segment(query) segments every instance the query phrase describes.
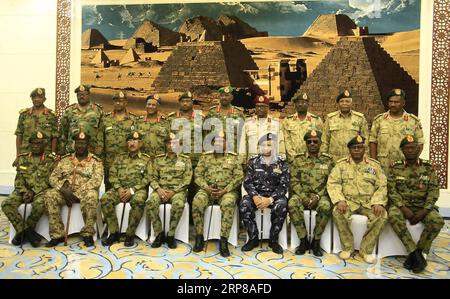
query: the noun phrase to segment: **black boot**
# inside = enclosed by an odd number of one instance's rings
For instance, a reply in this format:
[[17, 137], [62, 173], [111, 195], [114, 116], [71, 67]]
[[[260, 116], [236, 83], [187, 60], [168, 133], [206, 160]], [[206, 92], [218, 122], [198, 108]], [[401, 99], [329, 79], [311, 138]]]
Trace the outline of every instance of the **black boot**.
[[33, 228], [29, 227], [30, 228], [27, 228], [25, 232], [26, 236], [27, 239], [29, 240], [31, 245], [35, 248], [40, 246], [41, 236], [35, 232]]
[[219, 243], [219, 251], [221, 256], [225, 257], [229, 257], [231, 255], [228, 246], [228, 242], [227, 238], [223, 237], [221, 237]]
[[157, 248], [161, 247], [161, 246], [165, 240], [164, 232], [160, 232], [154, 240], [152, 244], [151, 245], [152, 248]]
[[94, 241], [92, 236], [84, 236], [83, 239], [85, 246], [88, 247], [94, 246]]
[[12, 244], [16, 246], [20, 245], [22, 244], [22, 240], [25, 240], [24, 236], [25, 232], [26, 231], [23, 231], [19, 233], [16, 233], [15, 237], [12, 240]]
[[177, 247], [176, 240], [175, 242], [175, 237], [173, 236], [167, 236], [167, 243], [168, 247], [172, 249], [176, 249]]
[[131, 247], [135, 245], [134, 239], [134, 235], [126, 235], [124, 243], [125, 248], [126, 247]]
[[111, 233], [109, 237], [103, 240], [102, 241], [102, 245], [105, 246], [110, 246], [114, 244], [115, 243], [120, 241], [120, 235], [117, 231], [117, 233]]
[[324, 255], [323, 254], [320, 244], [320, 238], [319, 240], [313, 239], [313, 241], [311, 245], [311, 249], [312, 249], [314, 255], [319, 257]]
[[250, 251], [257, 247], [260, 241], [258, 237], [251, 239], [240, 249], [245, 252], [246, 251]]
[[305, 237], [300, 240], [300, 244], [296, 249], [295, 254], [297, 255], [301, 255], [305, 254], [308, 249], [309, 251], [310, 245], [307, 237]]
[[48, 247], [54, 247], [58, 245], [59, 244], [64, 242], [64, 237], [59, 237], [61, 238], [52, 239], [48, 242], [47, 242], [45, 246]]
[[195, 246], [194, 244], [193, 251], [195, 252], [199, 252], [203, 250], [204, 246], [204, 239], [202, 234], [198, 234], [196, 237], [195, 242]]
[[423, 256], [422, 252], [419, 248], [414, 251], [414, 255], [416, 260], [415, 266], [413, 262], [413, 269], [412, 269], [414, 273], [419, 273], [426, 269], [427, 263], [424, 257]]
[[407, 258], [403, 264], [404, 268], [408, 270], [412, 270], [416, 263], [415, 251], [414, 251], [410, 253]]
[[270, 248], [272, 248], [272, 250], [274, 253], [281, 254], [283, 253], [283, 248], [279, 245], [278, 240], [278, 238], [277, 238], [273, 240], [270, 240], [269, 245]]

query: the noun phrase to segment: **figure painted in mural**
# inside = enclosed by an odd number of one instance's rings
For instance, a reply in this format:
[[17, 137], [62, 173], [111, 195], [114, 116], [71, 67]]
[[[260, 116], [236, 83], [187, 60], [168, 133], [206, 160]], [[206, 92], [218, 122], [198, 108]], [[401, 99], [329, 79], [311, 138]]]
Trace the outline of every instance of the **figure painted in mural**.
[[[12, 241], [12, 245], [20, 245], [22, 240], [30, 242], [33, 247], [38, 247], [40, 244], [41, 236], [34, 231], [37, 223], [45, 211], [44, 200], [43, 195], [49, 187], [49, 177], [56, 163], [54, 154], [45, 154], [45, 148], [49, 139], [40, 131], [36, 131], [30, 135], [27, 141], [32, 151], [19, 154], [14, 190], [9, 197], [4, 200], [1, 206], [3, 211], [17, 232]], [[18, 212], [18, 208], [23, 202], [32, 205], [27, 209], [32, 211], [26, 220], [24, 225], [23, 216]]]
[[57, 119], [54, 111], [46, 107], [43, 103], [46, 101], [45, 88], [37, 88], [32, 91], [30, 95], [33, 105], [31, 108], [23, 109], [19, 111], [19, 117], [15, 133], [16, 137], [16, 159], [13, 164], [13, 167], [17, 166], [18, 156], [22, 153], [31, 153], [31, 144], [29, 143], [29, 139], [36, 131], [40, 131], [45, 136], [47, 145], [45, 149], [46, 154], [51, 153], [56, 157], [57, 147], [57, 142], [59, 135], [57, 124]]
[[104, 146], [103, 132], [101, 131], [104, 114], [102, 107], [96, 103], [92, 103], [90, 99], [90, 91], [91, 87], [88, 85], [81, 85], [75, 89], [78, 102], [68, 106], [65, 111], [60, 121], [60, 135], [58, 151], [62, 155], [74, 152], [74, 143], [71, 137], [74, 131], [81, 129], [85, 133], [90, 136], [89, 152], [96, 155], [98, 158], [102, 158]]
[[[198, 252], [202, 251], [204, 246], [204, 238], [203, 234], [204, 228], [204, 216], [206, 208], [211, 205], [213, 209], [220, 209], [222, 215], [219, 248], [220, 254], [224, 257], [230, 256], [228, 245], [228, 240], [233, 220], [234, 213], [237, 202], [239, 199], [239, 191], [244, 177], [242, 167], [235, 152], [226, 152], [226, 134], [223, 132], [219, 132], [214, 139], [214, 150], [203, 154], [194, 172], [195, 178], [195, 182], [200, 189], [195, 196], [193, 200], [193, 220], [196, 232], [196, 237], [193, 251]], [[214, 205], [219, 205], [219, 207], [214, 207]]]
[[338, 230], [340, 239], [342, 246], [342, 250], [339, 255], [342, 259], [346, 259], [350, 258], [354, 250], [354, 244], [353, 235], [350, 229], [351, 219], [351, 215], [356, 214], [360, 214], [368, 217], [367, 229], [362, 239], [359, 252], [360, 256], [368, 263], [373, 263], [375, 260], [372, 253], [378, 238], [387, 220], [387, 213], [385, 207], [387, 204], [387, 179], [378, 161], [370, 158], [365, 153], [366, 147], [364, 138], [359, 135], [350, 140], [347, 145], [350, 155], [337, 161], [336, 165], [332, 170], [329, 176], [327, 184], [327, 188], [331, 201], [334, 205], [333, 214], [333, 218]]
[[282, 126], [284, 138], [285, 139], [286, 155], [289, 163], [291, 163], [296, 155], [307, 153], [307, 145], [304, 140], [304, 134], [311, 130], [323, 132], [323, 122], [320, 117], [308, 111], [310, 98], [305, 92], [302, 95], [298, 94], [291, 99], [295, 106], [296, 112], [283, 120]]
[[[150, 185], [153, 191], [146, 203], [146, 209], [156, 237], [151, 246], [154, 248], [160, 247], [165, 240], [168, 246], [173, 249], [177, 247], [175, 239], [175, 231], [184, 209], [189, 185], [192, 179], [193, 173], [191, 161], [188, 155], [180, 153], [179, 145], [179, 141], [174, 133], [171, 133], [165, 141], [166, 149], [166, 154], [161, 154], [156, 156], [154, 162], [149, 164], [149, 171]], [[171, 214], [169, 228], [166, 239], [159, 215], [159, 208], [160, 204], [171, 204]]]
[[116, 205], [123, 203], [123, 209], [126, 203], [130, 204], [131, 208], [128, 219], [128, 225], [124, 245], [129, 248], [135, 244], [134, 239], [135, 231], [140, 222], [144, 212], [145, 202], [147, 200], [149, 179], [148, 172], [148, 166], [150, 158], [147, 154], [141, 152], [140, 150], [143, 144], [142, 140], [143, 138], [142, 134], [137, 131], [131, 131], [126, 138], [128, 148], [127, 152], [119, 154], [114, 161], [110, 169], [110, 181], [112, 188], [104, 194], [100, 200], [103, 214], [108, 225], [110, 236], [101, 242], [105, 246], [109, 246], [120, 241], [120, 234], [118, 220], [116, 216]]
[[354, 137], [360, 135], [366, 139], [366, 146], [367, 144], [367, 138], [369, 137], [368, 124], [364, 115], [351, 109], [353, 100], [349, 91], [346, 90], [337, 96], [336, 101], [338, 104], [339, 110], [328, 114], [324, 126], [322, 151], [331, 155], [334, 159], [336, 161], [345, 157], [348, 155], [347, 143]]
[[276, 253], [280, 254], [284, 252], [278, 241], [279, 234], [287, 215], [288, 201], [286, 195], [288, 191], [290, 179], [290, 174], [287, 161], [282, 157], [276, 155], [275, 149], [277, 142], [277, 135], [269, 133], [261, 137], [258, 143], [261, 154], [254, 156], [248, 161], [247, 172], [243, 184], [247, 195], [244, 195], [239, 205], [240, 213], [241, 218], [247, 230], [249, 238], [248, 242], [242, 247], [242, 251], [249, 251], [258, 246], [259, 241], [259, 234], [255, 218], [255, 210], [259, 209], [263, 210], [267, 208], [271, 209], [271, 222], [269, 246]]
[[114, 107], [112, 112], [106, 113], [101, 124], [101, 131], [103, 135], [104, 144], [103, 155], [105, 189], [109, 190], [112, 186], [110, 182], [109, 175], [110, 169], [116, 157], [120, 154], [128, 151], [127, 142], [127, 137], [131, 132], [135, 130], [137, 116], [127, 110], [127, 95], [123, 92], [119, 92], [114, 94], [112, 98]]
[[[320, 245], [320, 239], [331, 215], [332, 207], [331, 202], [326, 187], [328, 177], [334, 165], [333, 159], [327, 153], [320, 153], [322, 133], [320, 131], [312, 130], [304, 134], [303, 140], [306, 142], [307, 152], [296, 155], [293, 160], [290, 166], [291, 174], [290, 184], [292, 192], [289, 201], [288, 207], [290, 218], [295, 227], [298, 236], [300, 240], [300, 244], [296, 249], [295, 254], [299, 255], [303, 255], [308, 249], [312, 249], [314, 255], [319, 256], [323, 255]], [[314, 232], [310, 232], [312, 236], [311, 240], [308, 239], [304, 216], [305, 208], [311, 213], [313, 209], [317, 211]]]
[[408, 113], [404, 110], [406, 98], [405, 92], [400, 89], [394, 89], [387, 94], [387, 100], [389, 109], [387, 112], [377, 115], [373, 120], [369, 142], [370, 142], [370, 155], [373, 159], [377, 159], [381, 164], [387, 176], [393, 163], [399, 160], [403, 160], [404, 156], [399, 146], [402, 139], [407, 135], [412, 135], [419, 145], [421, 153], [424, 142], [424, 136], [420, 120], [415, 115]]
[[90, 135], [81, 130], [74, 130], [72, 137], [75, 143], [75, 152], [71, 154], [67, 154], [63, 156], [51, 174], [49, 181], [52, 188], [47, 191], [44, 196], [45, 207], [47, 211], [49, 219], [49, 231], [51, 239], [46, 245], [46, 247], [53, 247], [64, 241], [64, 225], [61, 218], [60, 211], [60, 207], [65, 204], [69, 207], [74, 203], [80, 203], [81, 210], [84, 222], [84, 227], [80, 230], [85, 246], [94, 246], [93, 236], [96, 232], [94, 228], [96, 221], [96, 212], [98, 204], [98, 194], [100, 186], [102, 182], [104, 173], [101, 159], [88, 151]]
[[[405, 158], [394, 163], [391, 169], [388, 182], [389, 210], [389, 221], [392, 227], [404, 245], [409, 255], [404, 263], [404, 267], [409, 270], [413, 270], [414, 273], [420, 273], [426, 268], [427, 264], [426, 260], [423, 254], [428, 254], [430, 250], [433, 240], [437, 237], [444, 224], [443, 217], [439, 214], [439, 210], [436, 205], [439, 195], [439, 186], [437, 174], [430, 162], [419, 158], [421, 147], [419, 141], [415, 139], [411, 134], [401, 140], [400, 147]], [[414, 241], [407, 227], [406, 219], [412, 225], [422, 222], [424, 229], [417, 244]]]

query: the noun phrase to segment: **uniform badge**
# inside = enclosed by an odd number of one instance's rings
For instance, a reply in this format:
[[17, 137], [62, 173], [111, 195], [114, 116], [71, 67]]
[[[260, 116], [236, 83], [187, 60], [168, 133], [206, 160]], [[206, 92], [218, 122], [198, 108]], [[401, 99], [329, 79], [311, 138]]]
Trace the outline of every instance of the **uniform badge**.
[[230, 91], [229, 87], [225, 87], [224, 90], [225, 93], [229, 93]]
[[409, 135], [406, 137], [407, 141], [411, 143], [412, 142], [414, 142], [414, 137], [410, 135]]
[[310, 134], [312, 137], [316, 137], [317, 136], [317, 132], [314, 130], [312, 130]]
[[38, 139], [42, 139], [43, 138], [43, 134], [42, 133], [38, 131], [36, 136]]
[[345, 90], [344, 93], [345, 96], [348, 97], [350, 96], [350, 94], [348, 90]]
[[303, 100], [307, 100], [308, 98], [307, 94], [305, 93], [303, 93], [302, 98]]
[[105, 130], [106, 131], [113, 129], [113, 128], [111, 125], [110, 127], [106, 127]]
[[187, 96], [191, 98], [192, 96], [192, 94], [189, 90], [187, 93]]
[[23, 170], [27, 170], [29, 168], [25, 166], [19, 166], [19, 168]]
[[264, 102], [264, 97], [262, 96], [261, 95], [258, 99], [259, 102]]
[[85, 89], [84, 85], [80, 85], [79, 91], [85, 91]]
[[139, 133], [135, 131], [133, 134], [133, 138], [135, 139], [138, 139], [139, 137]]
[[120, 98], [124, 98], [125, 96], [123, 92], [121, 91], [119, 94], [119, 96]]
[[369, 166], [366, 170], [366, 172], [371, 174], [376, 175], [376, 170], [374, 168], [370, 167]]
[[43, 90], [40, 88], [37, 89], [37, 94], [42, 95], [43, 94]]
[[356, 139], [356, 140], [358, 143], [362, 143], [363, 141], [362, 137], [359, 135], [358, 135]]
[[86, 136], [84, 132], [80, 132], [79, 135], [79, 139], [83, 140], [87, 137]]
[[401, 96], [401, 90], [399, 89], [395, 89], [394, 91], [395, 95], [399, 96], [400, 94]]
[[174, 133], [170, 133], [169, 137], [170, 135], [170, 139], [175, 139], [176, 135]]

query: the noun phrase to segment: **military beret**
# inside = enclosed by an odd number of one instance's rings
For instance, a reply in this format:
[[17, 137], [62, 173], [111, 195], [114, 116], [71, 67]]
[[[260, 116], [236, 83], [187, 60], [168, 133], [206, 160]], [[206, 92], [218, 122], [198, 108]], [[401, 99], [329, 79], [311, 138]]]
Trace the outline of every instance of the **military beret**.
[[400, 143], [400, 147], [401, 149], [404, 145], [409, 144], [417, 144], [417, 142], [415, 138], [411, 135], [409, 135], [405, 136], [401, 141]]
[[322, 133], [321, 131], [311, 130], [306, 133], [305, 134], [303, 140], [305, 141], [310, 138], [312, 137], [316, 137], [321, 140]]
[[43, 88], [36, 88], [30, 93], [30, 97], [32, 98], [38, 96], [44, 98], [45, 98], [45, 89]]
[[131, 131], [127, 136], [127, 141], [130, 140], [142, 140], [142, 134], [137, 131]]
[[404, 90], [396, 88], [397, 89], [393, 89], [387, 94], [386, 99], [388, 100], [390, 97], [395, 96], [400, 96], [404, 99], [406, 98], [406, 94], [405, 94]]
[[126, 99], [127, 97], [126, 93], [125, 93], [121, 91], [116, 93], [115, 93], [112, 98], [113, 100], [120, 99]]
[[293, 96], [291, 100], [291, 101], [295, 103], [296, 102], [302, 100], [309, 101], [309, 97], [308, 97], [307, 93], [302, 93], [304, 94], [298, 94]]
[[365, 138], [359, 135], [357, 136], [356, 136], [350, 140], [347, 144], [347, 146], [348, 148], [354, 145], [360, 144], [364, 144]]
[[259, 145], [261, 145], [263, 142], [268, 141], [276, 141], [277, 139], [277, 135], [272, 133], [268, 133], [264, 135], [259, 139], [258, 144]]
[[184, 98], [188, 98], [193, 99], [193, 96], [191, 92], [189, 91], [182, 93], [179, 97], [178, 99], [179, 101]]
[[77, 87], [74, 91], [76, 93], [77, 93], [81, 91], [85, 91], [90, 92], [91, 85], [90, 87], [90, 85], [82, 84], [81, 85]]
[[90, 138], [90, 136], [88, 134], [81, 130], [77, 129], [75, 129], [72, 134], [72, 139], [75, 140], [89, 140]]
[[36, 132], [33, 132], [30, 136], [28, 140], [30, 143], [35, 140], [44, 140], [45, 136], [42, 132], [38, 131], [34, 131]]
[[222, 94], [231, 94], [234, 90], [235, 92], [235, 88], [230, 86], [225, 86], [227, 87], [222, 87], [218, 89], [218, 92]]
[[153, 94], [155, 95], [151, 95], [147, 96], [146, 101], [147, 104], [150, 100], [154, 100], [159, 104], [161, 104], [161, 100], [159, 95], [157, 94]]
[[268, 105], [270, 104], [270, 100], [267, 96], [263, 95], [259, 95], [255, 97], [254, 100], [255, 105], [258, 104], [263, 104]]
[[351, 98], [351, 95], [349, 91], [347, 90], [345, 90], [339, 94], [336, 98], [336, 102], [338, 102], [341, 100], [339, 99], [346, 98]]

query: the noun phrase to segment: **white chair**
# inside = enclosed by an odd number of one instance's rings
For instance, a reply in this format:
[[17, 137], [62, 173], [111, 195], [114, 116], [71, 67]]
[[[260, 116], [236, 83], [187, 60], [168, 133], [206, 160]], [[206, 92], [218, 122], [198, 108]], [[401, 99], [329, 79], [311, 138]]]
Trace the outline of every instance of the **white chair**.
[[[176, 239], [188, 244], [189, 242], [189, 205], [186, 201], [183, 212], [176, 229], [175, 234], [175, 239]], [[168, 202], [166, 205], [166, 220], [165, 227], [162, 228], [166, 234], [169, 230], [170, 224], [171, 209], [172, 205]], [[163, 227], [164, 225], [164, 204], [160, 204], [159, 209], [159, 216], [161, 220]], [[151, 225], [151, 233], [149, 241], [152, 243], [156, 237], [154, 233], [153, 225]]]
[[[211, 205], [206, 208], [204, 216], [204, 239], [207, 240], [216, 239], [220, 239], [222, 213], [220, 209], [220, 205]], [[228, 241], [231, 244], [235, 247], [237, 247], [238, 243], [239, 226], [238, 225], [238, 218], [239, 210], [236, 204], [235, 207], [232, 225]], [[208, 227], [210, 216], [211, 218], [211, 224], [209, 234], [209, 239], [208, 236]], [[213, 209], [212, 218], [211, 215], [211, 210]]]
[[[404, 256], [408, 255], [406, 249], [396, 233], [394, 231], [390, 223], [386, 223], [385, 227], [380, 235], [378, 247], [378, 257], [381, 258], [388, 256]], [[410, 225], [408, 220], [406, 222], [407, 228], [411, 234], [413, 240], [417, 244], [424, 229], [423, 223], [419, 223], [415, 225]]]
[[[332, 236], [331, 232], [332, 228], [332, 223], [331, 218], [328, 222], [322, 235], [320, 244], [322, 249], [328, 253], [331, 253], [332, 241]], [[304, 217], [307, 234], [309, 237], [310, 233], [312, 238], [316, 223], [316, 216], [317, 212], [313, 209], [311, 216], [311, 233], [309, 230], [309, 224], [310, 220], [309, 216], [310, 210], [304, 210]], [[291, 250], [295, 250], [295, 249], [300, 243], [297, 233], [296, 229], [293, 223], [291, 221], [291, 244], [290, 246]]]
[[[350, 228], [353, 235], [354, 243], [354, 249], [359, 251], [361, 243], [363, 237], [367, 229], [368, 218], [363, 215], [355, 214], [351, 216], [352, 221], [351, 222]], [[334, 225], [333, 232], [333, 253], [339, 253], [342, 249], [339, 233], [336, 225]], [[376, 250], [376, 245], [374, 248], [374, 253]]]

